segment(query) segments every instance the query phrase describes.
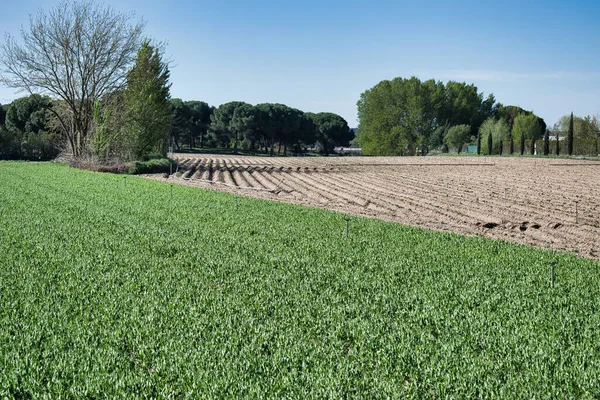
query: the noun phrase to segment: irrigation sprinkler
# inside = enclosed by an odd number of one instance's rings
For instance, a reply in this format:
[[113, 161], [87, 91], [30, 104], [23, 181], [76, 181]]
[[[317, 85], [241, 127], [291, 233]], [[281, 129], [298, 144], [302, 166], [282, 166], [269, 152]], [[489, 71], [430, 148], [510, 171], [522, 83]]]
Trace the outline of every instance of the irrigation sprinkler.
[[345, 229], [346, 238], [348, 238], [349, 234], [349, 219], [350, 221], [349, 217], [345, 217], [346, 225], [346, 231]]
[[170, 187], [170, 196], [172, 200], [173, 197], [173, 184], [171, 184]]
[[552, 261], [550, 262], [551, 266], [551, 287], [554, 288], [555, 280], [555, 267], [557, 262], [556, 261]]
[[128, 177], [124, 176], [124, 184], [125, 188], [127, 184], [127, 178]]

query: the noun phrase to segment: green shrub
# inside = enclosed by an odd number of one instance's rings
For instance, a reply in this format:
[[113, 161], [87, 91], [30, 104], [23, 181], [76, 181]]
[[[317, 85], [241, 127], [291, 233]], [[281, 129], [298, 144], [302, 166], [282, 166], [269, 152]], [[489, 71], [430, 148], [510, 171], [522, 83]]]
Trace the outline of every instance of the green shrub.
[[151, 159], [147, 161], [136, 161], [131, 163], [127, 163], [128, 170], [127, 171], [128, 174], [140, 174], [163, 173], [168, 173], [170, 170], [171, 164], [176, 164], [176, 162], [168, 158], [157, 158], [155, 159]]

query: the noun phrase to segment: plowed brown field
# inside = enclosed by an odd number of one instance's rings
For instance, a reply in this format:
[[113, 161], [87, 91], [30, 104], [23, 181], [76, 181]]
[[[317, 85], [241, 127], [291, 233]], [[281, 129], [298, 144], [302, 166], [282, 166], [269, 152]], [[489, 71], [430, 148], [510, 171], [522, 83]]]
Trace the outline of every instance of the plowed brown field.
[[168, 178], [150, 174], [150, 178], [238, 193], [245, 195], [319, 207], [355, 214], [379, 218], [432, 229], [484, 236], [518, 242], [545, 248], [573, 251], [584, 257], [600, 258], [600, 163], [586, 161], [524, 158], [444, 157], [326, 157], [275, 158], [238, 156], [173, 154], [180, 163], [175, 173]]

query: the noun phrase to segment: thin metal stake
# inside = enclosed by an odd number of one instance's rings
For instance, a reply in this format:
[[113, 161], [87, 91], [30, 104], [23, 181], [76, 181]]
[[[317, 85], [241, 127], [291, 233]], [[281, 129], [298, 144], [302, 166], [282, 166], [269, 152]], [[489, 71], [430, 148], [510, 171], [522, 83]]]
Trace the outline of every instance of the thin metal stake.
[[238, 199], [237, 192], [235, 197], [236, 207], [236, 212], [238, 209]]
[[346, 222], [346, 238], [348, 238], [349, 232], [349, 218], [345, 218]]
[[127, 178], [125, 175], [124, 180], [124, 186], [128, 185], [127, 184]]
[[575, 201], [576, 217], [576, 224], [578, 224], [578, 201]]
[[551, 287], [554, 288], [555, 280], [555, 269], [556, 261], [552, 261], [551, 264]]
[[172, 163], [170, 163], [170, 171], [169, 175], [170, 177], [173, 173], [172, 168]]
[[170, 197], [173, 198], [173, 184], [171, 184], [170, 187]]

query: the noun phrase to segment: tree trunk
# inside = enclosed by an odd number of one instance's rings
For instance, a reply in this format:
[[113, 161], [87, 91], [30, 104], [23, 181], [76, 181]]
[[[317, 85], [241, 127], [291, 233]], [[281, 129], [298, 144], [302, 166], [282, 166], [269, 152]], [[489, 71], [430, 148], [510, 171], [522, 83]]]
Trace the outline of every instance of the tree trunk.
[[535, 148], [536, 143], [535, 139], [532, 138], [530, 154], [532, 155], [536, 155], [535, 154], [536, 146]]
[[523, 133], [521, 133], [520, 144], [520, 155], [522, 156], [524, 154], [525, 146], [525, 138]]

